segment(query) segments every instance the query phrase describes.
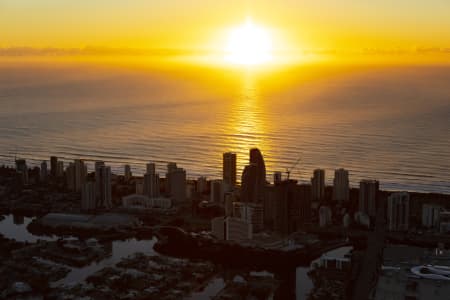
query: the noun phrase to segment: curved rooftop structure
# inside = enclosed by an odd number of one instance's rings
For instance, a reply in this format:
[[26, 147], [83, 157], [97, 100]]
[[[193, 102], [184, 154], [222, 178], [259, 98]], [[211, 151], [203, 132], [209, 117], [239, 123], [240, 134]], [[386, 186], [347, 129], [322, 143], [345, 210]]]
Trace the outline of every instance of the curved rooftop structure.
[[416, 266], [411, 268], [411, 272], [416, 275], [423, 278], [435, 280], [443, 280], [450, 281], [450, 267], [442, 266], [424, 265], [420, 265], [422, 266]]

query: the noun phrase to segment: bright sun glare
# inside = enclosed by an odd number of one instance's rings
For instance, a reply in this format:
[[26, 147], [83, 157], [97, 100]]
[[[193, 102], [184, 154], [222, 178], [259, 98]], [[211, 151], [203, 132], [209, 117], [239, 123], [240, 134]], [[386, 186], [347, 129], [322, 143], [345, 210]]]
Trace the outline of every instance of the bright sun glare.
[[268, 31], [263, 28], [252, 23], [252, 22], [249, 18], [244, 24], [231, 30], [229, 36], [226, 48], [226, 60], [234, 64], [247, 65], [256, 65], [268, 62], [272, 59], [272, 43]]

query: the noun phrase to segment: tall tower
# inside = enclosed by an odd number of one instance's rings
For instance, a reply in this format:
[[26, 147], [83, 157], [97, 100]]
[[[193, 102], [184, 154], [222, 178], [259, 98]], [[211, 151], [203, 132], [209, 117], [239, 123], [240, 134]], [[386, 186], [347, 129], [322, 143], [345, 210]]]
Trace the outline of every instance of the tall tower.
[[266, 170], [264, 160], [262, 155], [258, 148], [251, 148], [249, 155], [249, 165], [245, 167], [242, 176], [242, 180], [241, 197], [242, 201], [247, 202], [251, 202], [262, 203], [264, 196], [264, 189], [266, 185]]
[[100, 172], [100, 168], [105, 166], [105, 163], [102, 161], [96, 161], [95, 164], [95, 189], [96, 197], [99, 198], [100, 196], [101, 187]]
[[324, 200], [325, 194], [325, 170], [321, 169], [318, 169], [314, 170], [314, 171], [312, 179], [311, 177], [312, 191], [312, 200], [315, 201], [320, 201]]
[[155, 163], [148, 163], [146, 166], [146, 174], [144, 174], [143, 191], [144, 195], [148, 196], [150, 198], [155, 198], [159, 197], [160, 193], [160, 179], [158, 174], [156, 174], [156, 167]]
[[44, 182], [47, 180], [48, 172], [47, 167], [47, 163], [46, 161], [42, 161], [40, 171], [40, 179], [43, 183]]
[[335, 170], [335, 172], [333, 186], [333, 200], [336, 201], [343, 202], [347, 202], [349, 199], [349, 172], [343, 168]]
[[111, 183], [111, 168], [108, 166], [104, 166], [104, 165], [99, 167], [99, 174], [98, 178], [99, 182], [99, 186], [100, 190], [98, 194], [99, 195], [97, 199], [97, 204], [96, 206], [100, 208], [111, 208], [112, 206]]
[[375, 217], [378, 204], [379, 182], [375, 180], [360, 180], [359, 199], [359, 211], [364, 213], [371, 217]]
[[58, 159], [56, 156], [51, 156], [50, 159], [50, 172], [52, 177], [56, 177], [57, 175]]
[[226, 187], [226, 188], [231, 190], [235, 187], [236, 183], [236, 153], [228, 152], [224, 153], [223, 154], [223, 182]]

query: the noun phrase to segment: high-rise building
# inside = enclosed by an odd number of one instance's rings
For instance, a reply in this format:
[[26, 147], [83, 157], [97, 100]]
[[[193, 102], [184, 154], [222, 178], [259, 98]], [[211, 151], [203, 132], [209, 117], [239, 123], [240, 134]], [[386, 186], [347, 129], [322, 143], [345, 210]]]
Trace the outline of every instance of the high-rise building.
[[124, 178], [126, 182], [127, 180], [127, 182], [132, 178], [132, 174], [130, 164], [129, 166], [128, 164], [124, 166]]
[[321, 227], [325, 227], [329, 225], [331, 225], [332, 217], [332, 212], [329, 206], [321, 206], [319, 209], [319, 226]]
[[58, 158], [55, 156], [51, 156], [50, 159], [50, 170], [51, 176], [56, 177], [57, 175], [58, 162]]
[[236, 241], [238, 242], [240, 241], [251, 240], [253, 236], [253, 231], [252, 224], [243, 219], [231, 217], [226, 217], [225, 222], [225, 234], [226, 240]]
[[71, 161], [66, 169], [66, 176], [67, 188], [71, 191], [75, 191], [75, 166], [73, 162], [72, 163]]
[[60, 178], [64, 176], [64, 163], [63, 161], [59, 161], [57, 162], [56, 173], [56, 177]]
[[105, 165], [106, 164], [102, 161], [96, 161], [95, 164], [95, 181], [96, 189], [95, 187], [96, 197], [99, 201], [100, 200], [101, 186], [101, 181], [100, 176], [101, 176], [100, 172], [100, 168], [104, 167]]
[[183, 168], [179, 168], [173, 163], [168, 163], [168, 172], [166, 176], [167, 185], [168, 189], [168, 193], [173, 199], [175, 203], [181, 203], [186, 201], [186, 172]]
[[210, 202], [217, 203], [222, 203], [223, 201], [223, 184], [222, 180], [218, 179], [214, 180], [211, 180], [210, 183]]
[[96, 186], [96, 183], [89, 181], [90, 182], [85, 182], [82, 187], [81, 200], [81, 209], [86, 211], [93, 210], [96, 208], [96, 194], [95, 190]]
[[146, 174], [144, 174], [143, 191], [144, 195], [148, 196], [150, 198], [156, 198], [160, 196], [160, 179], [158, 174], [156, 174], [156, 165], [153, 163], [148, 163], [146, 167]]
[[259, 232], [263, 230], [264, 226], [264, 210], [262, 204], [256, 203], [233, 202], [233, 217], [238, 218], [245, 220], [252, 225], [253, 232]]
[[28, 184], [29, 182], [29, 177], [27, 164], [25, 159], [16, 159], [15, 161], [16, 167], [16, 171], [18, 174], [23, 184]]
[[108, 166], [101, 166], [98, 171], [99, 171], [99, 175], [98, 179], [100, 183], [98, 186], [99, 186], [100, 190], [99, 196], [97, 199], [97, 203], [96, 207], [99, 208], [111, 208], [112, 206], [112, 202], [111, 179], [111, 168]]
[[40, 179], [43, 183], [44, 182], [47, 180], [48, 172], [47, 167], [47, 163], [46, 161], [42, 161], [41, 163], [40, 174]]
[[266, 184], [266, 172], [265, 163], [262, 154], [259, 149], [255, 148], [251, 148], [249, 153], [250, 159], [250, 165], [252, 165], [256, 166], [256, 202], [262, 203], [264, 196], [264, 188]]
[[223, 154], [223, 182], [225, 187], [225, 191], [228, 191], [233, 190], [236, 184], [236, 153], [228, 152], [224, 153]]
[[75, 191], [80, 193], [82, 185], [86, 182], [85, 181], [87, 174], [87, 167], [81, 159], [75, 159], [74, 163], [75, 171], [75, 185], [74, 183]]
[[359, 211], [371, 217], [375, 217], [378, 206], [379, 184], [378, 180], [360, 180], [359, 199]]
[[273, 182], [276, 186], [276, 184], [280, 184], [282, 181], [282, 173], [280, 171], [275, 171], [277, 172], [274, 172], [273, 178]]
[[397, 192], [399, 193], [394, 193], [389, 196], [387, 202], [387, 208], [388, 229], [391, 231], [407, 231], [409, 227], [409, 218], [410, 198], [409, 193], [405, 192]]
[[349, 189], [350, 191], [349, 182], [349, 172], [343, 168], [335, 170], [334, 180], [333, 183], [333, 199], [334, 201], [343, 202], [347, 202], [349, 199]]
[[440, 212], [444, 211], [443, 207], [438, 205], [432, 204], [423, 204], [422, 209], [422, 226], [426, 227], [427, 228], [438, 228], [440, 219], [439, 221]]
[[323, 201], [325, 197], [325, 170], [321, 169], [317, 169], [315, 170], [314, 171], [312, 179], [311, 177], [312, 193], [312, 200], [315, 201]]
[[197, 181], [196, 189], [197, 193], [202, 194], [206, 192], [207, 190], [207, 178], [202, 176], [198, 178]]
[[[146, 164], [146, 174], [148, 174], [152, 175], [156, 174], [156, 164], [152, 162]], [[171, 168], [172, 170], [172, 167]]]

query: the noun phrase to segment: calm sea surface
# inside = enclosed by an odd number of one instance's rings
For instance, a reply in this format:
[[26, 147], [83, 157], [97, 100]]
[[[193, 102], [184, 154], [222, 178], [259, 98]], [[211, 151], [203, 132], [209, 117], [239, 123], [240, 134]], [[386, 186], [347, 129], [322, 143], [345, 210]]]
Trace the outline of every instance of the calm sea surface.
[[218, 179], [221, 175], [221, 160], [223, 151], [235, 151], [238, 155], [239, 176], [248, 159], [249, 147], [260, 147], [266, 161], [269, 181], [273, 171], [284, 171], [301, 156], [301, 161], [291, 174], [291, 178], [308, 181], [314, 168], [325, 168], [327, 180], [331, 184], [334, 169], [342, 167], [349, 169], [353, 186], [362, 178], [379, 179], [384, 189], [439, 192], [450, 193], [450, 67], [338, 68], [320, 71], [308, 66], [262, 73], [222, 69], [190, 68], [124, 70], [117, 68], [95, 68], [88, 65], [76, 65], [0, 64], [0, 164], [12, 164], [15, 154], [28, 160], [31, 165], [55, 155], [67, 161], [76, 158], [86, 158], [91, 168], [94, 160], [103, 160], [109, 163], [117, 173], [122, 173], [124, 164], [131, 164], [134, 174], [142, 174], [147, 161], [157, 161], [159, 173], [165, 173], [165, 164], [171, 160], [186, 169], [189, 177], [193, 178], [202, 175]]

